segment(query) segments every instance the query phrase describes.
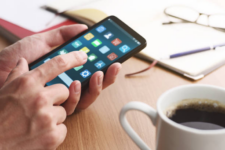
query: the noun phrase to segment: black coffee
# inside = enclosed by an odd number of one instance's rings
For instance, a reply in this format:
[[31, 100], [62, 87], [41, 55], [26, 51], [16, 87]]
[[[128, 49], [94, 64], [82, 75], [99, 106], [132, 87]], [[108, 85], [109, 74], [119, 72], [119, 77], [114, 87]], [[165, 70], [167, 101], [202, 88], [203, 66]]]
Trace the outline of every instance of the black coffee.
[[170, 109], [166, 111], [168, 118], [169, 118], [175, 122], [179, 123], [179, 124], [193, 128], [204, 130], [209, 130], [224, 129], [225, 127], [225, 106], [217, 101], [202, 99], [191, 99], [189, 100], [185, 100]]

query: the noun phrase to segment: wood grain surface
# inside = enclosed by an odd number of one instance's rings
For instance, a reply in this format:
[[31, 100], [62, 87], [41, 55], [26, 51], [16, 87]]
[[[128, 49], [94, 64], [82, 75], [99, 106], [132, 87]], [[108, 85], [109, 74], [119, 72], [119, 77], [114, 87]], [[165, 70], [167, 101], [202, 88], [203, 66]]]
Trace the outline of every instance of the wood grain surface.
[[[110, 87], [104, 90], [95, 103], [85, 110], [74, 114], [66, 119], [65, 123], [68, 129], [67, 137], [64, 142], [57, 150], [138, 150], [138, 148], [125, 133], [120, 125], [118, 117], [121, 108], [127, 103], [131, 101], [139, 101], [144, 102], [155, 108], [157, 100], [162, 93], [174, 87], [187, 84], [207, 84], [225, 87], [225, 65], [208, 75], [202, 80], [195, 82], [187, 79], [174, 73], [157, 66], [145, 73], [129, 78], [124, 77], [125, 74], [139, 70], [146, 67], [150, 64], [136, 58], [132, 58], [122, 64], [123, 68], [119, 74], [117, 81]], [[144, 141], [146, 141], [150, 148], [155, 149], [155, 128], [151, 123], [149, 118], [140, 112], [133, 111], [128, 114], [128, 119], [132, 126]], [[9, 43], [0, 36], [0, 50], [9, 45]]]

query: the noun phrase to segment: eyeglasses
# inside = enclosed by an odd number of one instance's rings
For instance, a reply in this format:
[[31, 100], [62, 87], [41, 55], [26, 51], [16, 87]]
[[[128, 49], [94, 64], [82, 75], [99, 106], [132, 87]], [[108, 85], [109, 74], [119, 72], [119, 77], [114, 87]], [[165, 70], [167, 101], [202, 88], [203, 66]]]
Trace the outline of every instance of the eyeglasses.
[[[168, 16], [176, 18], [181, 20], [185, 22], [194, 23], [210, 27], [218, 29], [220, 29], [224, 30], [225, 28], [225, 14], [209, 14], [201, 13], [194, 9], [190, 7], [184, 6], [170, 6], [172, 7], [167, 7], [164, 11], [164, 13]], [[171, 24], [175, 22], [173, 22], [169, 22], [165, 24]]]

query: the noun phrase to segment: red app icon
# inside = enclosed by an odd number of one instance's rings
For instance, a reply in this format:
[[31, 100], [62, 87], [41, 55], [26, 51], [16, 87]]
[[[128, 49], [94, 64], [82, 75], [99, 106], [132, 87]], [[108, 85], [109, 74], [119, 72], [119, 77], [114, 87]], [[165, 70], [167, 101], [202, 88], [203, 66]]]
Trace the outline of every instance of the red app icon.
[[119, 44], [123, 42], [118, 38], [117, 38], [115, 39], [111, 42], [114, 46], [120, 45]]
[[112, 61], [118, 57], [115, 53], [112, 53], [108, 55], [107, 58]]

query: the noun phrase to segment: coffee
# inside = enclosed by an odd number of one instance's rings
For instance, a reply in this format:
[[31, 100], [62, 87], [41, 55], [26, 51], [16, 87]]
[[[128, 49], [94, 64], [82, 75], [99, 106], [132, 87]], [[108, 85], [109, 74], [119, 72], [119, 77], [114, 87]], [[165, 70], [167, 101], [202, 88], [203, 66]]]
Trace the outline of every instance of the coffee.
[[197, 129], [205, 130], [209, 130], [224, 129], [225, 127], [225, 105], [217, 101], [205, 99], [187, 99], [178, 103], [167, 109], [165, 113], [167, 117], [175, 122], [180, 124], [186, 126]]

